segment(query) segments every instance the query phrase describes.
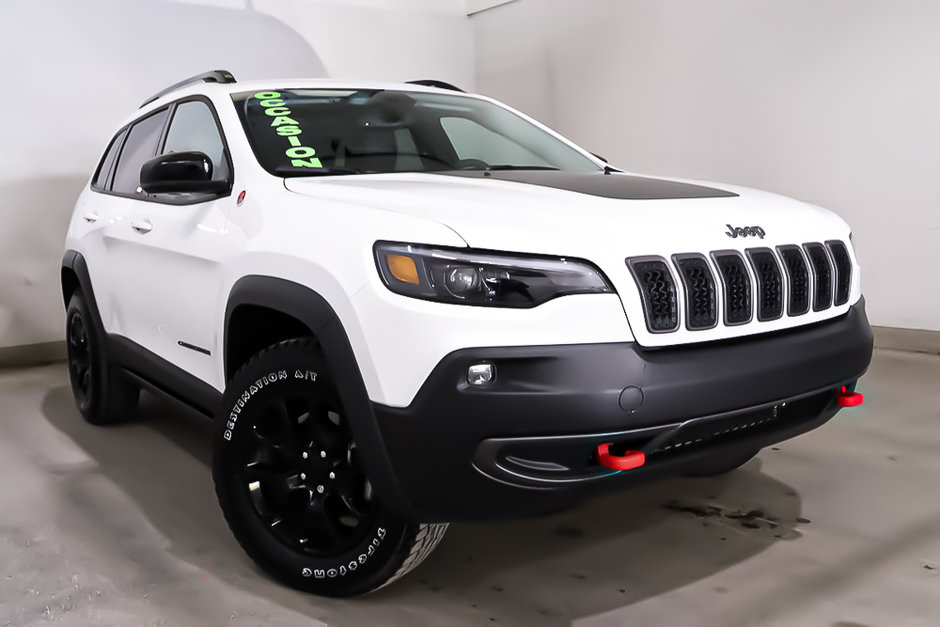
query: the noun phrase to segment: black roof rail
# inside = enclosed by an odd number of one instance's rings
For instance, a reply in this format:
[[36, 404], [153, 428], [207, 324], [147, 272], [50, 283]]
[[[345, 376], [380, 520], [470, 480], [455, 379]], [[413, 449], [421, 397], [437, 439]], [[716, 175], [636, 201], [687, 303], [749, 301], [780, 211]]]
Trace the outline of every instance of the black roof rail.
[[434, 79], [425, 79], [421, 80], [408, 81], [407, 84], [412, 84], [443, 89], [465, 93], [463, 90], [449, 83]]
[[142, 103], [141, 108], [163, 96], [178, 89], [191, 84], [201, 82], [217, 83], [224, 84], [237, 82], [235, 78], [228, 70], [215, 70], [193, 76], [172, 85], [162, 90]]

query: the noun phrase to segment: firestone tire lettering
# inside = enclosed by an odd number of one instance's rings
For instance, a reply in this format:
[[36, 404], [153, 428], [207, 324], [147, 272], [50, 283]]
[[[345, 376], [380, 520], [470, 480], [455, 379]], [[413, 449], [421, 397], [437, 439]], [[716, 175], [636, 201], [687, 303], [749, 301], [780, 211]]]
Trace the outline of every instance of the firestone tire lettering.
[[302, 576], [307, 577], [313, 576], [319, 580], [325, 577], [334, 578], [338, 576], [342, 577], [356, 570], [366, 563], [380, 545], [387, 532], [383, 527], [379, 527], [376, 531], [376, 535], [367, 547], [367, 551], [361, 554], [354, 560], [349, 561], [348, 564], [342, 565], [336, 568], [326, 569], [311, 569], [305, 566], [301, 572]]

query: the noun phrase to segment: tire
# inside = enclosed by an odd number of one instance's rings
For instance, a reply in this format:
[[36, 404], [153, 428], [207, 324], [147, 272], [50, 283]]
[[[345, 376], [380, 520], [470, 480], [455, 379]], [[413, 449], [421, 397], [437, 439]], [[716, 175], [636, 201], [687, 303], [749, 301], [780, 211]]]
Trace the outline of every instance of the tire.
[[726, 457], [712, 457], [701, 463], [697, 468], [690, 472], [685, 473], [685, 476], [692, 477], [710, 477], [725, 474], [741, 467], [755, 457], [758, 453], [759, 449], [736, 453]]
[[224, 395], [213, 457], [213, 476], [220, 505], [233, 534], [248, 555], [266, 572], [289, 587], [326, 596], [349, 596], [371, 592], [403, 576], [427, 557], [443, 537], [448, 524], [423, 524], [397, 519], [374, 497], [326, 365], [313, 340], [291, 340], [267, 348], [251, 359], [233, 378]]
[[67, 308], [66, 325], [66, 341], [69, 377], [74, 398], [79, 412], [88, 423], [96, 425], [112, 424], [127, 419], [137, 407], [140, 389], [127, 382], [107, 360], [104, 349], [103, 334], [96, 325], [80, 290], [72, 295]]

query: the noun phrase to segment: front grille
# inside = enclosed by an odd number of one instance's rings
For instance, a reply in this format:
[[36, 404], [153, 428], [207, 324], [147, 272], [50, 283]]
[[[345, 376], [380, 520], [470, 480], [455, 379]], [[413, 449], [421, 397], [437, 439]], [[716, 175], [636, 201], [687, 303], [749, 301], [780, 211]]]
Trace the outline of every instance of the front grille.
[[[712, 251], [707, 255], [699, 253], [680, 253], [672, 256], [671, 263], [664, 258], [651, 256], [628, 258], [626, 262], [638, 286], [648, 330], [654, 334], [677, 331], [683, 323], [688, 330], [697, 331], [713, 328], [719, 324], [719, 312], [723, 312], [723, 324], [729, 326], [746, 324], [755, 318], [761, 322], [776, 320], [784, 316], [797, 317], [808, 313], [846, 304], [850, 297], [853, 267], [847, 244], [832, 239], [824, 244], [816, 242], [778, 246], [775, 251], [769, 248], [751, 248], [742, 253], [735, 250]], [[676, 274], [682, 282], [681, 300], [675, 280]]]
[[751, 292], [751, 282], [743, 259], [739, 253], [733, 251], [713, 252], [714, 259], [721, 275], [724, 287], [725, 321], [727, 325], [735, 325], [750, 322], [752, 315]]
[[757, 280], [757, 291], [758, 299], [757, 303], [758, 317], [759, 321], [773, 320], [779, 318], [783, 315], [783, 279], [776, 258], [770, 249], [749, 249], [747, 252]]
[[832, 257], [836, 271], [834, 304], [837, 306], [845, 304], [848, 300], [850, 291], [852, 266], [849, 254], [846, 246], [842, 241], [827, 241], [826, 244]]
[[829, 308], [832, 303], [832, 270], [826, 250], [821, 243], [811, 243], [803, 245], [813, 270], [814, 283], [813, 310], [819, 311]]
[[678, 328], [678, 307], [676, 290], [672, 275], [665, 261], [657, 258], [637, 258], [630, 261], [629, 266], [640, 289], [648, 329], [654, 333], [674, 331]]
[[705, 258], [700, 255], [677, 255], [673, 258], [679, 272], [684, 288], [686, 307], [686, 325], [690, 330], [707, 329], [716, 326], [717, 320], [716, 287], [714, 278]]

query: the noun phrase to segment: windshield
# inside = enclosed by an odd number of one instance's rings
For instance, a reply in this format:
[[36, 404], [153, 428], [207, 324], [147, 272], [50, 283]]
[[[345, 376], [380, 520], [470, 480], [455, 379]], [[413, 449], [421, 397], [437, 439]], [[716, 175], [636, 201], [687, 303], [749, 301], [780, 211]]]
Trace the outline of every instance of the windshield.
[[286, 89], [234, 94], [233, 98], [252, 148], [258, 160], [267, 171], [280, 176], [314, 176], [332, 174], [528, 169], [596, 172], [602, 169], [577, 150], [505, 108], [480, 99], [449, 94], [379, 90]]

